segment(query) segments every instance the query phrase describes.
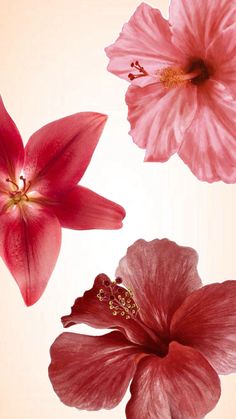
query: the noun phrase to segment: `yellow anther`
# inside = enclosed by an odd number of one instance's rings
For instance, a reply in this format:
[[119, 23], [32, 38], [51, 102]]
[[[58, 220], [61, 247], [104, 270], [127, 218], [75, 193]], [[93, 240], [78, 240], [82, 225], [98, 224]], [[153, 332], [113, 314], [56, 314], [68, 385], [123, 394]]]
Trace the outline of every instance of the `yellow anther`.
[[181, 85], [186, 84], [188, 80], [186, 80], [184, 71], [180, 68], [176, 67], [168, 67], [161, 70], [160, 71], [160, 81], [164, 86], [164, 87], [168, 89], [181, 86]]

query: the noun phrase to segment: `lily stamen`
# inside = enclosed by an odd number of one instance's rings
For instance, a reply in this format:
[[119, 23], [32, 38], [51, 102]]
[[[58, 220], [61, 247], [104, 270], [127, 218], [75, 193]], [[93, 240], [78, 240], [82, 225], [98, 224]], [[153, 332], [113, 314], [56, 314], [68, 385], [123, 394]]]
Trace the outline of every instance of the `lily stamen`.
[[11, 183], [18, 189], [16, 190], [19, 190], [19, 186], [13, 181], [9, 178], [6, 178], [6, 182]]

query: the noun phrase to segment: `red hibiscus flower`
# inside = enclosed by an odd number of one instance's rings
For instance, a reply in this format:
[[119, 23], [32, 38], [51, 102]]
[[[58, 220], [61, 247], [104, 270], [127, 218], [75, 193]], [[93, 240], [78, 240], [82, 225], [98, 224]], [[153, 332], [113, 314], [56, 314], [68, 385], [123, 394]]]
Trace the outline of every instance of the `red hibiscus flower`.
[[71, 314], [61, 319], [65, 327], [81, 323], [98, 328], [109, 328], [117, 330], [102, 336], [90, 336], [72, 333], [63, 333], [56, 339], [51, 348], [51, 363], [49, 369], [49, 376], [55, 391], [65, 404], [86, 410], [111, 409], [121, 401], [131, 380], [131, 398], [127, 405], [126, 414], [128, 419], [200, 419], [214, 408], [220, 396], [220, 383], [218, 374], [226, 374], [236, 371], [236, 281], [230, 281], [203, 286], [197, 272], [197, 254], [193, 249], [179, 246], [165, 239], [148, 242], [140, 239], [129, 248], [126, 256], [122, 259], [116, 272], [118, 278], [113, 282], [104, 274], [98, 275], [92, 288], [75, 301]]
[[21, 137], [14, 123], [5, 109], [2, 100], [0, 100], [0, 243], [1, 256], [17, 282], [26, 305], [32, 305], [40, 298], [46, 286], [55, 265], [59, 253], [61, 240], [61, 227], [76, 229], [91, 229], [95, 228], [110, 229], [120, 228], [125, 214], [123, 208], [116, 204], [77, 184], [83, 175], [89, 163], [102, 131], [107, 117], [101, 114], [91, 112], [75, 114], [51, 123], [43, 127], [32, 135], [24, 150]]
[[159, 11], [143, 3], [139, 6], [129, 22], [125, 24], [119, 37], [114, 44], [105, 49], [110, 60], [108, 70], [132, 83], [126, 94], [126, 101], [129, 109], [128, 116], [131, 127], [130, 133], [138, 147], [146, 148], [145, 161], [165, 162], [176, 152], [199, 179], [211, 182], [221, 180], [228, 183], [236, 182], [236, 40], [236, 2], [231, 0], [201, 0], [197, 1], [183, 0], [171, 0], [169, 12], [169, 21], [165, 20]]

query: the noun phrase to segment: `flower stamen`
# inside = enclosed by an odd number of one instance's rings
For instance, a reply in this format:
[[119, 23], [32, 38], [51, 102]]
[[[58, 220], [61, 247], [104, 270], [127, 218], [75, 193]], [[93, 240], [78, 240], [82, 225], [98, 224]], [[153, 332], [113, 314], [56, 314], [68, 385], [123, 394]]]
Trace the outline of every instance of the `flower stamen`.
[[17, 183], [12, 180], [9, 178], [6, 179], [6, 182], [11, 183], [16, 189], [16, 190], [8, 192], [13, 204], [16, 205], [21, 201], [24, 200], [29, 201], [29, 198], [27, 194], [28, 190], [30, 189], [31, 183], [29, 180], [27, 185], [26, 179], [22, 176], [20, 176], [20, 179], [23, 183], [23, 187], [20, 189]]
[[122, 279], [118, 277], [114, 281], [110, 281], [108, 278], [103, 281], [104, 288], [100, 289], [97, 295], [98, 301], [107, 301], [113, 316], [119, 315], [124, 318], [128, 320], [135, 317], [138, 311], [138, 307], [135, 302], [133, 298], [133, 294], [131, 290], [123, 287], [119, 286], [122, 282]]
[[139, 61], [135, 61], [130, 64], [131, 68], [138, 70], [138, 74], [129, 73], [128, 76], [128, 77], [130, 80], [131, 81], [138, 78], [143, 77], [148, 75], [148, 74], [144, 68], [144, 67], [139, 64]]
[[160, 81], [164, 86], [167, 90], [168, 89], [181, 86], [181, 85], [185, 85], [190, 79], [191, 81], [191, 75], [189, 78], [189, 75], [185, 74], [183, 70], [181, 68], [175, 67], [168, 67], [159, 71], [159, 75]]

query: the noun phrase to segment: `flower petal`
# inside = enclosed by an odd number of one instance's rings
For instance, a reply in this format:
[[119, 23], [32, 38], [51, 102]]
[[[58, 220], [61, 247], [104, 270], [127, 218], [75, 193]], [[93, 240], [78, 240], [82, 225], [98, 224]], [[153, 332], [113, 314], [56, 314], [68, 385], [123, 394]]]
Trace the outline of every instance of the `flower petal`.
[[31, 180], [33, 188], [45, 195], [56, 196], [60, 193], [75, 186], [83, 175], [90, 161], [95, 148], [97, 144], [107, 118], [106, 116], [98, 113], [88, 112], [84, 112], [69, 116], [53, 122], [45, 126], [33, 134], [26, 147], [26, 158], [24, 171], [27, 179]]
[[197, 177], [201, 180], [212, 182], [222, 180], [227, 183], [236, 183], [236, 141], [235, 137], [236, 125], [236, 102], [227, 91], [224, 86], [213, 80], [208, 80], [206, 89], [198, 89], [198, 110], [192, 123], [186, 131], [184, 137], [182, 144], [178, 152], [179, 155]]
[[219, 374], [226, 374], [236, 372], [236, 330], [235, 326], [236, 322], [236, 281], [227, 281], [221, 284], [212, 284], [205, 286], [189, 295], [174, 315], [171, 324], [171, 335], [182, 344], [192, 346], [201, 352]]
[[[71, 314], [62, 317], [62, 322], [65, 328], [78, 324], [84, 323], [92, 327], [100, 329], [117, 329], [125, 335], [128, 339], [134, 343], [142, 345], [149, 345], [151, 348], [154, 344], [153, 339], [143, 327], [138, 322], [131, 318], [127, 319], [119, 315], [113, 315], [113, 311], [110, 307], [109, 300], [100, 301], [98, 297], [101, 290], [106, 292], [106, 287], [103, 283], [110, 279], [104, 274], [99, 274], [95, 279], [93, 287], [89, 290], [85, 292], [83, 296], [76, 299], [74, 304], [71, 309]], [[139, 315], [137, 315], [137, 320], [139, 320]]]
[[125, 215], [125, 212], [123, 208], [117, 204], [109, 200], [82, 186], [77, 186], [67, 193], [66, 193], [60, 197], [58, 202], [52, 202], [50, 206], [59, 220], [62, 226], [66, 228], [87, 230], [90, 229], [117, 229], [122, 227], [122, 221]]
[[168, 91], [156, 83], [142, 88], [138, 87], [130, 86], [126, 95], [126, 102], [129, 108], [128, 119], [131, 125], [130, 134], [137, 145], [142, 148], [146, 148], [145, 161], [154, 161], [163, 162], [169, 159], [179, 148], [185, 131], [192, 122], [196, 109], [196, 89], [190, 86], [175, 88]]
[[11, 180], [15, 181], [19, 174], [22, 168], [24, 159], [24, 149], [22, 140], [19, 132], [15, 124], [7, 112], [5, 108], [1, 97], [0, 98], [0, 172], [1, 176], [0, 183], [0, 187], [3, 187], [5, 189], [6, 184], [5, 180], [9, 177]]
[[227, 29], [221, 32], [214, 42], [212, 42], [207, 52], [207, 58], [210, 62], [214, 63], [214, 71], [212, 76], [216, 81], [220, 81], [222, 83], [228, 88], [230, 92], [236, 100], [236, 44], [235, 40], [236, 36], [236, 23]]
[[[137, 61], [147, 72], [155, 77], [156, 71], [160, 66], [167, 66], [177, 62], [178, 58], [178, 52], [171, 42], [171, 34], [168, 22], [162, 16], [159, 10], [155, 9], [144, 3], [142, 3], [136, 10], [129, 22], [124, 25], [121, 33], [115, 43], [105, 49], [107, 55], [110, 59], [108, 70], [118, 76], [130, 81], [128, 77], [129, 73], [140, 74], [131, 64]], [[139, 77], [134, 80], [136, 84], [141, 85], [145, 84], [145, 78], [149, 84], [149, 77]]]
[[61, 234], [61, 230], [59, 222], [55, 216], [48, 210], [37, 205], [26, 204], [21, 210], [15, 207], [4, 214], [1, 218], [0, 236], [2, 243], [2, 257], [15, 279], [20, 289], [23, 298], [27, 306], [33, 305], [41, 296], [46, 286], [50, 276], [53, 270], [60, 250]]
[[182, 303], [188, 294], [201, 286], [201, 281], [198, 275], [196, 267], [198, 259], [197, 254], [193, 249], [185, 247], [179, 246], [175, 243], [165, 239], [163, 240], [154, 240], [150, 242], [143, 240], [138, 240], [128, 249], [127, 254], [121, 261], [116, 272], [117, 276], [122, 278], [124, 284], [127, 288], [131, 289], [134, 295], [134, 299], [139, 309], [139, 314], [145, 324], [150, 326], [155, 331], [165, 333], [170, 323], [172, 315]]
[[170, 7], [170, 16], [169, 21], [172, 28], [173, 36], [173, 43], [177, 46], [189, 56], [198, 56], [203, 57], [206, 49], [218, 34], [232, 24], [235, 23], [236, 17], [236, 3], [229, 0], [199, 0], [194, 2], [187, 0], [171, 0]]
[[87, 410], [110, 409], [116, 406], [122, 399], [127, 389], [130, 380], [133, 376], [136, 369], [136, 364], [140, 355], [140, 350], [126, 340], [123, 335], [118, 332], [113, 332], [106, 335], [100, 336], [89, 336], [71, 333], [64, 333], [59, 336], [53, 344], [51, 348], [51, 363], [49, 367], [49, 376], [55, 391], [58, 395], [63, 403], [68, 405]]
[[127, 405], [126, 411], [127, 419], [168, 419], [172, 418], [185, 419], [200, 419], [213, 409], [217, 402], [220, 396], [220, 382], [216, 373], [200, 353], [191, 348], [183, 346], [173, 342], [170, 346], [169, 354], [164, 358], [160, 358], [152, 356], [147, 357], [140, 361], [131, 386], [131, 393], [132, 397]]

